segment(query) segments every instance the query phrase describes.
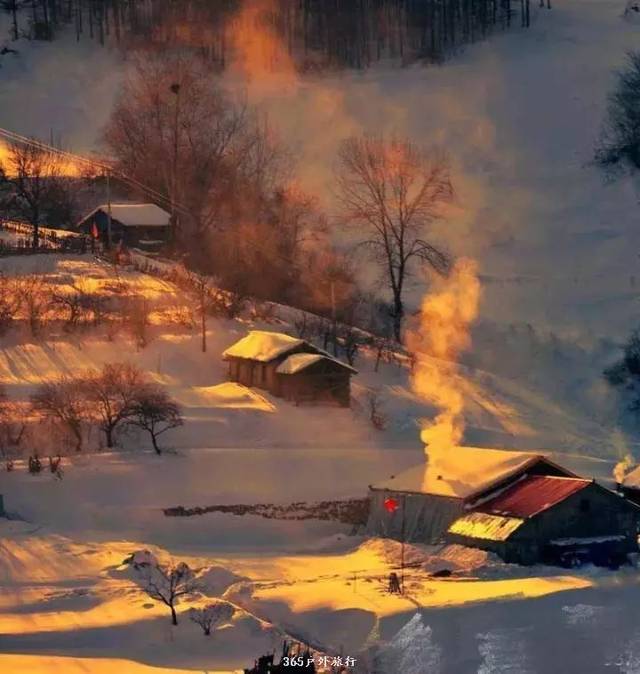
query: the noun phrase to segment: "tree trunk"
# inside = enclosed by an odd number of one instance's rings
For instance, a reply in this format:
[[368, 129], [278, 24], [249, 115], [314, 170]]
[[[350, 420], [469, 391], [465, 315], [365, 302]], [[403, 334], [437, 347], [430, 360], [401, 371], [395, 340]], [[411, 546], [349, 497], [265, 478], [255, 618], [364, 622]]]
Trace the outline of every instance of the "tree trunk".
[[11, 6], [12, 14], [12, 32], [13, 40], [15, 41], [19, 39], [19, 33], [17, 12], [18, 8], [17, 7], [17, 0], [15, 0]]
[[159, 446], [158, 445], [156, 435], [153, 431], [149, 431], [151, 436], [153, 447], [157, 455], [161, 455], [161, 450]]
[[77, 452], [81, 452], [82, 450], [82, 433], [80, 429], [74, 428], [72, 431], [76, 441], [75, 451]]
[[207, 349], [206, 334], [206, 304], [205, 291], [203, 288], [202, 292], [201, 303], [201, 320], [202, 342], [202, 352], [206, 353]]
[[113, 436], [114, 428], [112, 427], [108, 427], [104, 429], [104, 431], [106, 436], [107, 448], [109, 449], [113, 448]]
[[404, 319], [404, 305], [400, 293], [396, 293], [393, 302], [393, 316], [392, 314], [394, 338], [397, 342], [401, 343], [403, 321]]
[[178, 625], [177, 614], [175, 609], [174, 606], [170, 606], [171, 613], [172, 619], [172, 625], [176, 626]]

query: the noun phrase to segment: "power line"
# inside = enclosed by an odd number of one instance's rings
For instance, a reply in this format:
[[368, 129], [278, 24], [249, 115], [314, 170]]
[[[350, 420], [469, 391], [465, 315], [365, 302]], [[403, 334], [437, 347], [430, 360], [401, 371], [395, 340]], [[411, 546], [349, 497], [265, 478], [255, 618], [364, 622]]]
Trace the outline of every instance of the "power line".
[[70, 162], [83, 164], [92, 168], [97, 168], [109, 174], [132, 187], [136, 188], [160, 202], [186, 214], [190, 214], [189, 210], [183, 205], [173, 201], [168, 197], [155, 189], [133, 178], [114, 168], [115, 160], [110, 163], [90, 158], [54, 147], [35, 138], [30, 138], [4, 128], [0, 127], [0, 136], [12, 142], [28, 146], [63, 158]]

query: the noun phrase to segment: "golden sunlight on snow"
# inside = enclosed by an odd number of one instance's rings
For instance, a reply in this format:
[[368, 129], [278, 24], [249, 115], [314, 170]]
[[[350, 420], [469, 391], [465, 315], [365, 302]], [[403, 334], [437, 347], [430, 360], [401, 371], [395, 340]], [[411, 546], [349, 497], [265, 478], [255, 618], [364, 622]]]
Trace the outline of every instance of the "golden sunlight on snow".
[[254, 390], [233, 382], [227, 382], [207, 387], [195, 387], [183, 391], [179, 401], [190, 406], [205, 406], [212, 408], [249, 409], [267, 412], [275, 412], [276, 408], [271, 402]]
[[[264, 602], [284, 602], [294, 613], [325, 609], [336, 611], [354, 609], [369, 611], [380, 617], [406, 612], [419, 607], [454, 606], [472, 602], [502, 599], [520, 599], [537, 597], [565, 590], [585, 588], [591, 586], [591, 581], [585, 578], [563, 575], [540, 577], [535, 576], [500, 580], [462, 579], [448, 580], [428, 578], [422, 570], [407, 569], [405, 573], [408, 590], [405, 595], [390, 594], [386, 592], [387, 579], [391, 568], [388, 559], [365, 545], [351, 554], [313, 557], [303, 556], [279, 559], [278, 564], [287, 580], [280, 584], [266, 582], [262, 588], [258, 582], [253, 596], [259, 606]], [[399, 555], [394, 570], [398, 571]]]
[[[84, 658], [74, 658], [49, 655], [38, 656], [34, 655], [0, 655], [0, 671], [15, 674], [193, 674], [193, 669], [179, 669], [172, 667], [166, 668], [152, 667], [128, 660], [105, 658], [96, 659]], [[207, 674], [236, 674], [230, 670], [222, 671], [208, 670]]]

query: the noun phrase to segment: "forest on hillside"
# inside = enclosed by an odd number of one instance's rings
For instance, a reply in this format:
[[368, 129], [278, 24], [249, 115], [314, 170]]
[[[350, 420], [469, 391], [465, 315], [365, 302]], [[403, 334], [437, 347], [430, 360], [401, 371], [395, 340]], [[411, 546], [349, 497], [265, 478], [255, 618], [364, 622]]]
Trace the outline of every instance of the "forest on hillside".
[[[222, 69], [229, 62], [238, 19], [247, 18], [246, 7], [251, 6], [249, 19], [267, 23], [291, 54], [297, 67], [302, 71], [345, 67], [364, 68], [382, 60], [392, 60], [405, 65], [418, 61], [439, 62], [463, 45], [482, 39], [493, 31], [505, 29], [515, 21], [511, 0], [259, 0], [249, 5], [240, 0], [62, 0], [0, 0], [0, 5], [10, 16], [10, 37], [43, 40], [55, 40], [62, 28], [74, 28], [77, 39], [93, 39], [102, 44], [116, 42], [127, 48], [157, 48], [182, 46], [197, 50]], [[529, 0], [518, 0], [519, 24], [525, 26], [529, 23]]]

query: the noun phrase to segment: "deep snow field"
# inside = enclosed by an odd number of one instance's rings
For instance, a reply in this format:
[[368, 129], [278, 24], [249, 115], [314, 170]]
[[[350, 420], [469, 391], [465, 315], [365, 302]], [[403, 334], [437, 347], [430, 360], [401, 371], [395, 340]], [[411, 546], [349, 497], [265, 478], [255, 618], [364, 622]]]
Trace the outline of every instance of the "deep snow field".
[[[186, 298], [174, 285], [130, 268], [117, 269], [90, 256], [42, 255], [0, 259], [4, 274], [40, 273], [60, 292], [82, 283], [84, 288], [106, 288], [116, 279], [153, 302], [149, 345], [139, 349], [125, 333], [111, 336], [93, 328], [70, 335], [51, 323], [44, 338], [35, 341], [19, 330], [5, 337], [0, 355], [0, 381], [14, 400], [25, 400], [40, 382], [125, 360], [135, 363], [182, 403], [186, 424], [163, 439], [167, 453], [152, 455], [144, 438], [124, 434], [118, 452], [101, 451], [97, 436], [89, 438], [93, 451], [66, 457], [61, 480], [46, 472], [34, 478], [20, 461], [13, 472], [0, 472], [0, 490], [12, 520], [0, 520], [0, 661], [10, 672], [85, 672], [120, 671], [135, 674], [159, 671], [235, 671], [293, 636], [325, 653], [352, 655], [358, 659], [357, 672], [440, 672], [547, 671], [539, 658], [540, 646], [568, 631], [568, 642], [557, 645], [561, 658], [596, 629], [613, 630], [628, 604], [640, 599], [635, 567], [615, 573], [586, 569], [570, 575], [558, 569], [509, 567], [479, 552], [456, 547], [409, 548], [408, 595], [402, 598], [385, 593], [388, 573], [399, 566], [398, 543], [366, 539], [350, 525], [311, 520], [279, 520], [219, 513], [190, 517], [165, 517], [164, 508], [364, 498], [368, 485], [425, 460], [419, 440], [419, 421], [433, 413], [411, 390], [408, 366], [384, 363], [376, 374], [373, 355], [363, 350], [358, 360], [353, 409], [300, 407], [229, 382], [220, 353], [252, 328], [291, 331], [291, 310], [280, 306], [268, 323], [252, 321], [249, 312], [235, 320], [208, 320], [208, 351], [201, 353], [198, 332], [165, 321], [167, 314]], [[606, 439], [608, 430], [590, 419], [591, 410], [570, 411], [532, 388], [462, 365], [455, 375], [465, 396], [469, 437], [477, 437], [494, 446], [553, 447], [552, 457], [581, 473], [610, 482], [615, 447], [599, 456], [594, 434]], [[160, 559], [187, 561], [203, 582], [198, 596], [180, 603], [181, 623], [172, 629], [165, 609], [142, 594], [134, 574], [122, 563], [128, 553], [149, 548]], [[237, 608], [233, 621], [206, 640], [184, 613], [214, 597], [224, 598]], [[633, 652], [636, 636], [631, 626], [610, 637], [611, 645], [597, 653], [581, 650], [582, 663], [613, 666], [620, 653]], [[379, 390], [389, 422], [384, 432], [372, 429], [363, 399], [370, 388]], [[427, 574], [445, 568], [455, 571], [450, 579], [433, 579]], [[417, 665], [401, 660], [419, 648]]]
[[[165, 518], [163, 507], [364, 497], [368, 484], [420, 462], [419, 419], [434, 412], [412, 393], [406, 368], [384, 364], [376, 374], [369, 353], [358, 357], [353, 410], [300, 408], [226, 382], [222, 351], [251, 328], [288, 330], [286, 311], [276, 323], [209, 321], [207, 354], [200, 353], [198, 335], [175, 326], [153, 325], [154, 339], [140, 351], [125, 337], [51, 335], [40, 343], [14, 334], [0, 344], [0, 381], [14, 398], [25, 399], [39, 381], [125, 359], [135, 362], [182, 403], [187, 424], [165, 440], [174, 451], [153, 457], [143, 438], [126, 437], [123, 452], [89, 454], [67, 460], [63, 479], [0, 471], [0, 488], [8, 511], [21, 519], [0, 520], [0, 672], [10, 674], [149, 674], [236, 671], [293, 635], [323, 651], [357, 656], [358, 671], [382, 674], [546, 674], [640, 673], [639, 583], [637, 569], [564, 571], [539, 567], [519, 570], [462, 549], [416, 549], [406, 598], [384, 594], [384, 580], [399, 558], [395, 543], [366, 540], [346, 526], [324, 522], [293, 522], [215, 513], [192, 518]], [[630, 178], [609, 186], [589, 163], [615, 69], [623, 63], [625, 51], [640, 44], [640, 25], [622, 19], [623, 3], [610, 0], [568, 0], [547, 11], [534, 9], [531, 29], [497, 36], [468, 48], [440, 68], [380, 69], [361, 74], [291, 83], [287, 90], [252, 89], [249, 96], [272, 113], [284, 135], [299, 143], [305, 184], [324, 191], [338, 140], [358, 130], [402, 130], [415, 139], [445, 144], [456, 164], [459, 204], [454, 216], [452, 248], [479, 259], [484, 294], [473, 346], [456, 372], [465, 398], [466, 444], [550, 450], [556, 459], [584, 475], [610, 480], [612, 462], [638, 445], [633, 435], [620, 436], [619, 405], [600, 375], [637, 319], [638, 198]], [[53, 125], [75, 151], [93, 150], [122, 75], [118, 52], [69, 42], [21, 46], [20, 59], [4, 59], [0, 77], [0, 125], [47, 138]], [[167, 611], [143, 595], [122, 559], [144, 547], [160, 557], [189, 561], [203, 581], [202, 597], [224, 597], [238, 607], [233, 622], [207, 639], [186, 619], [171, 629]], [[97, 284], [110, 280], [114, 270], [88, 257], [51, 256], [0, 260], [3, 273], [25, 273], [30, 265], [62, 286], [78, 279]], [[367, 390], [379, 388], [390, 423], [384, 432], [372, 430], [362, 406]], [[178, 293], [171, 285], [131, 270], [120, 273], [161, 304]], [[432, 579], [425, 573], [445, 566], [457, 571], [451, 579]]]

